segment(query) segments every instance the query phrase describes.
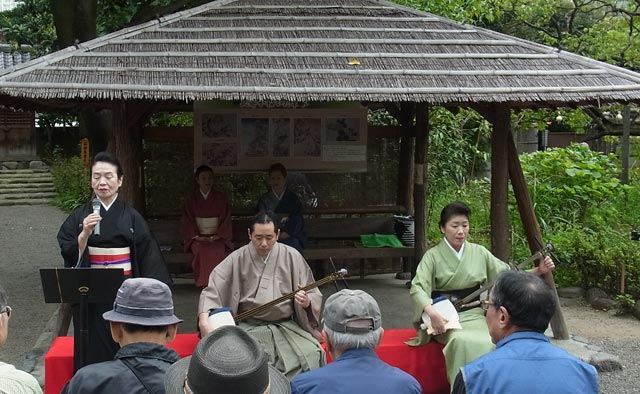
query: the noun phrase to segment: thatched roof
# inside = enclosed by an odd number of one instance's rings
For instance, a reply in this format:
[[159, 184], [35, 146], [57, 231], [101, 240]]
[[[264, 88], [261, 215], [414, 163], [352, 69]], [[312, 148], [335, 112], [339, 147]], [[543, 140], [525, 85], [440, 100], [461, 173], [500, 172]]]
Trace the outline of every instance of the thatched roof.
[[187, 102], [210, 99], [237, 100], [427, 102], [436, 104], [455, 103], [511, 102], [515, 105], [593, 104], [614, 101], [640, 101], [640, 74], [631, 71], [527, 41], [467, 25], [384, 1], [362, 0], [219, 0], [127, 29], [42, 57], [0, 73], [0, 104], [54, 100], [109, 101], [115, 99], [165, 100]]

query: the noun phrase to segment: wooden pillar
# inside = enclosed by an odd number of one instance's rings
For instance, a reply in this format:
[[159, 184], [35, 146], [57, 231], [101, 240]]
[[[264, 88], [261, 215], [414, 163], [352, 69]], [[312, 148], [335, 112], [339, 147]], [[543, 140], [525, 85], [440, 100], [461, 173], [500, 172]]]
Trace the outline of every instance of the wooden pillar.
[[622, 151], [621, 154], [621, 164], [622, 168], [621, 177], [621, 182], [624, 184], [629, 184], [629, 167], [630, 145], [630, 129], [631, 121], [630, 108], [629, 104], [625, 104], [623, 111], [623, 130], [621, 144]]
[[403, 130], [403, 134], [400, 143], [400, 152], [398, 174], [398, 185], [397, 204], [403, 205], [406, 209], [408, 215], [414, 215], [413, 190], [413, 176], [415, 145], [415, 129], [414, 125], [415, 113], [415, 103], [408, 104], [403, 102], [398, 118], [398, 120]]
[[492, 106], [490, 114], [490, 121], [493, 125], [493, 130], [491, 140], [491, 204], [490, 208], [491, 242], [492, 252], [495, 256], [504, 261], [508, 261], [509, 254], [508, 202], [508, 182], [509, 176], [507, 162], [508, 140], [510, 129], [510, 108], [506, 105], [496, 104]]
[[[542, 237], [538, 224], [530, 197], [513, 136], [509, 130], [508, 141], [508, 169], [516, 201], [529, 247], [532, 254], [543, 248]], [[549, 273], [543, 277], [555, 294], [557, 308], [555, 313], [550, 322], [555, 339], [569, 339], [569, 334], [559, 302], [555, 284], [552, 273]]]
[[[415, 215], [414, 204], [414, 184], [411, 176], [414, 172], [415, 137], [402, 136], [400, 147], [400, 152], [399, 171], [402, 175], [399, 178], [398, 186], [399, 194], [398, 203], [404, 206], [407, 210], [406, 215]], [[407, 127], [413, 131], [415, 128], [413, 124]]]
[[415, 158], [414, 173], [414, 201], [415, 223], [415, 247], [414, 261], [412, 269], [412, 277], [414, 276], [417, 266], [427, 249], [426, 218], [426, 197], [425, 174], [426, 160], [428, 147], [429, 127], [428, 105], [423, 103], [416, 104], [416, 124], [415, 128], [416, 132]]
[[112, 123], [115, 146], [114, 152], [119, 159], [123, 168], [124, 176], [122, 186], [118, 195], [143, 215], [145, 210], [144, 180], [143, 173], [143, 160], [142, 123], [149, 115], [152, 104], [138, 104], [119, 100], [115, 100], [112, 107]]

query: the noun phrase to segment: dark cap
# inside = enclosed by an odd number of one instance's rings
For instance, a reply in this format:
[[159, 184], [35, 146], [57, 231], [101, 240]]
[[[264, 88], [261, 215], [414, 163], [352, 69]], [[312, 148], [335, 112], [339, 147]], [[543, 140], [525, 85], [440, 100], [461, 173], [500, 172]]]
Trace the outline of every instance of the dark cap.
[[141, 325], [146, 326], [160, 326], [178, 323], [183, 321], [174, 315], [174, 309], [171, 290], [166, 284], [158, 280], [150, 278], [131, 278], [124, 281], [118, 291], [114, 303], [113, 310], [104, 313], [103, 318], [108, 321]]
[[329, 297], [325, 303], [323, 315], [323, 324], [334, 332], [349, 333], [366, 333], [377, 329], [381, 327], [381, 315], [379, 307], [375, 299], [367, 293], [361, 290], [357, 290], [343, 289]]

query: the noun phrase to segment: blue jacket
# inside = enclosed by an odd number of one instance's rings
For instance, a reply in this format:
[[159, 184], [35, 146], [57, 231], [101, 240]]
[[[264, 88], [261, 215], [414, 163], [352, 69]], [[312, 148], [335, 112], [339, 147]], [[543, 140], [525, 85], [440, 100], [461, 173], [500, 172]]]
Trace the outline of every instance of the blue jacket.
[[465, 390], [461, 390], [459, 374], [453, 389], [453, 393], [482, 394], [496, 393], [559, 394], [599, 394], [597, 371], [594, 367], [574, 357], [564, 350], [553, 345], [545, 335], [532, 331], [520, 331], [505, 337], [496, 344], [496, 350], [481, 357], [465, 366], [461, 370]]
[[164, 394], [164, 375], [169, 366], [180, 359], [178, 354], [173, 350], [159, 344], [142, 342], [127, 345], [121, 348], [117, 353], [114, 360], [95, 364], [88, 365], [78, 370], [74, 377], [65, 386], [61, 394], [120, 394], [124, 393], [131, 394]]
[[419, 383], [409, 374], [380, 360], [372, 349], [351, 349], [344, 352], [338, 359], [323, 367], [300, 374], [291, 381], [292, 394], [319, 394], [323, 393], [332, 394], [353, 394], [357, 393], [376, 394], [418, 394], [422, 392]]

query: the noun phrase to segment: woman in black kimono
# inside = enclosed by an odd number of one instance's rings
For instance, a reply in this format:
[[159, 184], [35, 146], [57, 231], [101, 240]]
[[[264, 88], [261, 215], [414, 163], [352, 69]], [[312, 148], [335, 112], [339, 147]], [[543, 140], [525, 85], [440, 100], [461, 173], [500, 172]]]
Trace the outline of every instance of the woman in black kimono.
[[[118, 192], [123, 180], [122, 166], [115, 156], [106, 152], [96, 154], [91, 167], [91, 185], [96, 197], [100, 202], [100, 213], [94, 213], [91, 202], [75, 209], [61, 226], [57, 238], [66, 267], [122, 268], [126, 277], [148, 277], [157, 279], [170, 285], [171, 280], [158, 244], [141, 215], [118, 198]], [[112, 309], [112, 303], [106, 304], [89, 304], [89, 339], [88, 364], [112, 360], [119, 347], [112, 339], [108, 323], [102, 317], [103, 313]], [[79, 309], [74, 307], [74, 330], [79, 330], [78, 321]], [[100, 225], [99, 235], [93, 233], [98, 221]], [[77, 354], [73, 359], [78, 360]]]

